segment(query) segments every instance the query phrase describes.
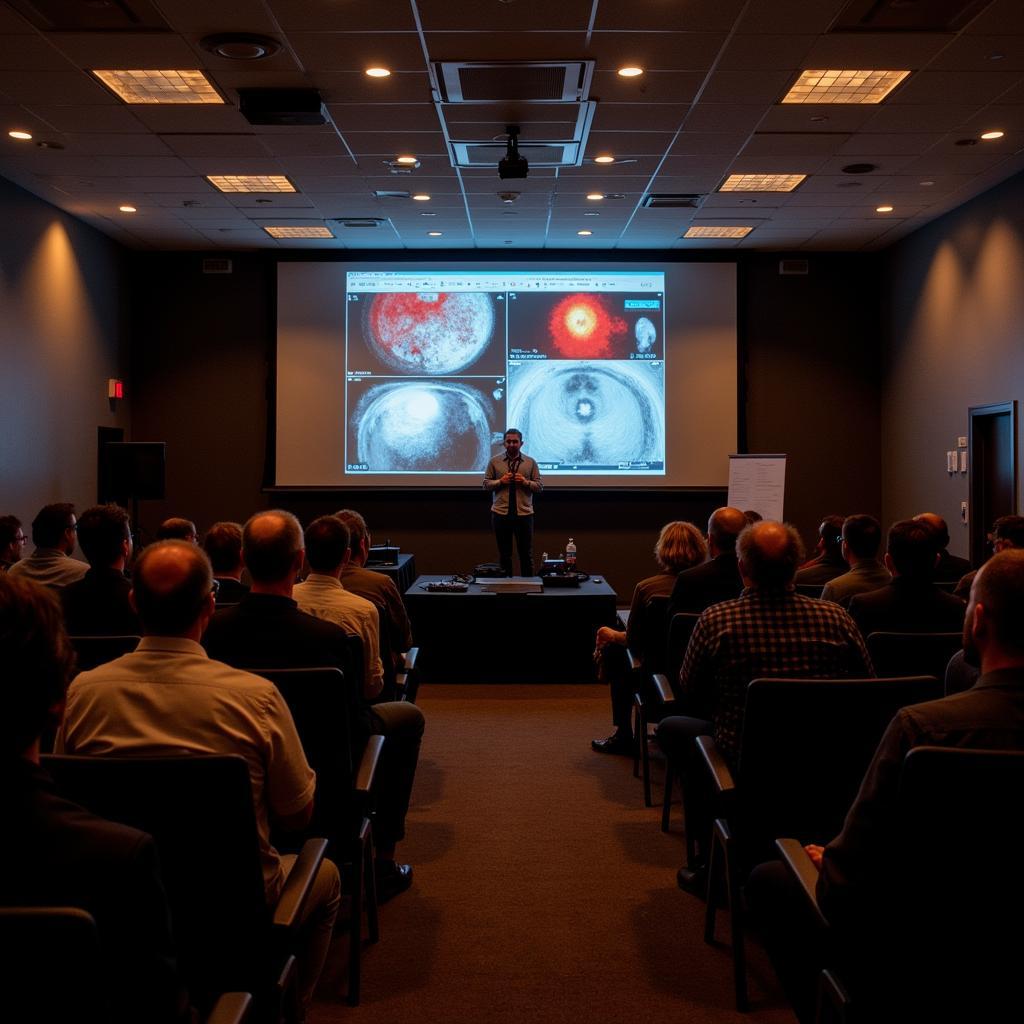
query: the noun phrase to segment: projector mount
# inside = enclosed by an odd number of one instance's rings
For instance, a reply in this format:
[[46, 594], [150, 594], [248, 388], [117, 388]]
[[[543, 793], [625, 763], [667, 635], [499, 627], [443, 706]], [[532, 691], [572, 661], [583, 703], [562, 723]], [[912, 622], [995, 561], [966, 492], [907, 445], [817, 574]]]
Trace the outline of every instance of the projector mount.
[[500, 160], [498, 166], [500, 179], [524, 179], [528, 176], [529, 162], [520, 155], [518, 148], [518, 138], [520, 130], [519, 125], [506, 125], [506, 132], [508, 139], [507, 148], [505, 157]]

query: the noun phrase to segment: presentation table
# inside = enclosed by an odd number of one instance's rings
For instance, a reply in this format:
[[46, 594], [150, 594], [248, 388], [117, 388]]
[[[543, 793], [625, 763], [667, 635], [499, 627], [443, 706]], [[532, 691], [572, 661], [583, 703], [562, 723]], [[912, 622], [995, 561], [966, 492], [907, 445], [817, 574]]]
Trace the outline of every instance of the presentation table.
[[471, 583], [463, 593], [426, 590], [427, 584], [449, 581], [451, 576], [421, 575], [404, 595], [420, 654], [417, 666], [423, 682], [544, 683], [595, 682], [593, 655], [597, 628], [615, 623], [617, 594], [602, 578], [584, 581], [579, 588], [545, 588], [540, 593], [490, 592], [504, 585], [539, 583], [538, 578]]
[[394, 581], [400, 593], [404, 593], [413, 583], [416, 577], [415, 555], [409, 553], [399, 553], [397, 564], [393, 565], [377, 564], [366, 564], [367, 569], [387, 575]]

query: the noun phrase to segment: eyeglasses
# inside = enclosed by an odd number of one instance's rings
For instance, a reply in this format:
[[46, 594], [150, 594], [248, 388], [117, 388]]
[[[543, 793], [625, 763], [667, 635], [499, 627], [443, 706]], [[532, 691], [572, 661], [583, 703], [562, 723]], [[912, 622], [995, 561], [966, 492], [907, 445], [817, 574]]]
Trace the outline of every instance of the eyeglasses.
[[15, 543], [22, 545], [26, 544], [28, 539], [24, 534], [20, 534], [15, 537]]
[[211, 593], [216, 597], [219, 592], [221, 584], [219, 579], [213, 579]]

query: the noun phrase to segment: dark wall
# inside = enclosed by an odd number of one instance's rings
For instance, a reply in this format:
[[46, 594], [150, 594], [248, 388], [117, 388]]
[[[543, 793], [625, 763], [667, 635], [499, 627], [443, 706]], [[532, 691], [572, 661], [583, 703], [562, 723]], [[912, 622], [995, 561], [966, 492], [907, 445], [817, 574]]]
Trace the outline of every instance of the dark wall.
[[[151, 529], [167, 514], [194, 517], [202, 531], [217, 519], [243, 519], [258, 508], [281, 504], [304, 520], [348, 505], [365, 513], [377, 540], [389, 538], [416, 554], [420, 572], [459, 572], [496, 557], [488, 528], [488, 503], [483, 492], [263, 493], [274, 327], [275, 259], [261, 254], [235, 256], [232, 275], [203, 275], [198, 254], [154, 254], [134, 257], [136, 310], [134, 338], [132, 439], [168, 441], [168, 500], [143, 504], [142, 522]], [[777, 256], [743, 256], [739, 264], [739, 313], [748, 451], [789, 453], [786, 512], [810, 541], [823, 513], [879, 510], [879, 427], [876, 257], [813, 255], [808, 277], [779, 277]], [[580, 567], [604, 574], [626, 598], [637, 578], [655, 571], [651, 551], [662, 523], [679, 517], [703, 524], [711, 510], [724, 500], [724, 492], [549, 492], [538, 499], [537, 551], [560, 551], [571, 534], [578, 543]], [[632, 259], [667, 259], [671, 254], [636, 253]]]

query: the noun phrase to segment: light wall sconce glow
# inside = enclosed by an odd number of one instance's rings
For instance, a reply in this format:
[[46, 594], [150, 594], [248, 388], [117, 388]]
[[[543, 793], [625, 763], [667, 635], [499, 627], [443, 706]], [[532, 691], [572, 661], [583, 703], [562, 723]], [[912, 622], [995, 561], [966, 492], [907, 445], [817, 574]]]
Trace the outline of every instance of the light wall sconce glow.
[[806, 175], [802, 174], [731, 174], [719, 188], [719, 192], [730, 192], [734, 191], [749, 192], [791, 192], [806, 179]]
[[130, 205], [127, 204], [119, 206], [120, 212], [131, 214], [137, 212], [137, 207]]
[[893, 212], [894, 208], [892, 205], [883, 205], [876, 207], [876, 212], [881, 213], [888, 213]]
[[610, 164], [615, 162], [614, 156], [608, 155], [601, 155], [594, 158], [594, 162], [600, 164]]
[[910, 74], [910, 70], [805, 70], [780, 102], [784, 104], [803, 103], [826, 104], [878, 104], [901, 82]]
[[385, 78], [390, 76], [392, 72], [388, 69], [380, 66], [375, 66], [366, 69], [365, 74], [370, 77], [375, 78]]
[[293, 193], [297, 191], [294, 185], [283, 175], [208, 175], [207, 180], [220, 191], [227, 193]]
[[981, 134], [980, 138], [983, 140], [995, 140], [1004, 137], [1004, 132], [1000, 130], [992, 130]]
[[8, 132], [9, 137], [16, 140], [25, 141], [31, 140], [33, 137], [31, 133], [20, 130], [13, 130]]
[[604, 199], [605, 195], [599, 192], [593, 192], [586, 195], [586, 199], [592, 201], [600, 201]]
[[223, 104], [224, 101], [201, 70], [141, 70], [93, 70], [92, 72], [105, 86], [126, 103], [133, 104]]
[[702, 225], [689, 227], [683, 237], [688, 238], [717, 238], [736, 239], [745, 237], [753, 230], [753, 226], [722, 226]]
[[584, 229], [577, 231], [577, 235], [585, 237], [592, 235], [592, 231]]
[[431, 195], [424, 193], [418, 193], [411, 196], [414, 201], [421, 201], [419, 202], [428, 201], [431, 199]]
[[427, 233], [430, 237], [441, 237], [444, 233], [440, 231], [431, 231]]
[[638, 66], [625, 66], [618, 69], [617, 73], [620, 77], [631, 78], [640, 76], [644, 73], [644, 69]]
[[323, 238], [332, 238], [336, 236], [325, 226], [264, 226], [264, 230], [273, 238], [304, 238], [308, 239]]
[[396, 158], [395, 163], [402, 165], [415, 165], [419, 163], [417, 157], [410, 155], [401, 155]]

